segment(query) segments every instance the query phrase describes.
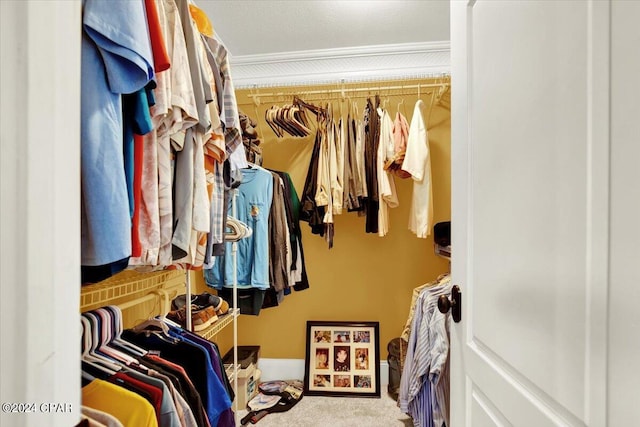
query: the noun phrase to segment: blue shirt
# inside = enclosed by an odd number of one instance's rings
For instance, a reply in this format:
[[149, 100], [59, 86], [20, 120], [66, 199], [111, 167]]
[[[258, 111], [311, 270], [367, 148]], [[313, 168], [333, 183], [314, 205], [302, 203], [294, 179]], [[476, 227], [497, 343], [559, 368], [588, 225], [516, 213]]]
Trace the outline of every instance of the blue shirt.
[[85, 0], [83, 6], [83, 26], [81, 72], [81, 128], [82, 228], [82, 265], [94, 266], [107, 264], [129, 257], [131, 253], [131, 221], [129, 213], [129, 200], [124, 173], [123, 140], [122, 94], [133, 93], [145, 87], [153, 77], [153, 63], [146, 21], [146, 13], [142, 1], [117, 0], [111, 1]]
[[203, 397], [203, 404], [207, 413], [207, 416], [212, 426], [217, 426], [220, 415], [229, 408], [231, 407], [231, 402], [226, 390], [213, 368], [213, 363], [209, 352], [205, 347], [184, 335], [180, 331], [172, 328], [168, 334], [180, 340], [198, 348], [204, 352], [206, 361], [206, 371], [207, 395]]
[[[252, 235], [237, 242], [237, 283], [239, 288], [254, 288], [265, 290], [269, 288], [269, 261], [268, 222], [273, 193], [273, 178], [270, 172], [258, 166], [253, 166], [249, 169], [242, 169], [242, 183], [238, 188], [236, 197], [231, 196], [228, 214], [233, 216], [233, 206], [234, 202], [237, 208], [235, 217], [252, 229]], [[227, 241], [224, 255], [217, 258], [212, 269], [204, 270], [205, 279], [208, 285], [220, 289], [224, 287], [232, 287], [234, 270], [232, 244]]]

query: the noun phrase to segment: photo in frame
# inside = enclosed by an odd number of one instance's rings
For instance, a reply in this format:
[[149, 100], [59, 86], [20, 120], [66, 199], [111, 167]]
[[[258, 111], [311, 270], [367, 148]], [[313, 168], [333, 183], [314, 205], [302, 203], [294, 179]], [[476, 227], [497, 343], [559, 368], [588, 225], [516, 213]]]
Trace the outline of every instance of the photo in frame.
[[380, 381], [379, 338], [379, 322], [313, 321], [307, 321], [304, 391], [306, 395], [353, 397], [380, 397], [381, 391]]

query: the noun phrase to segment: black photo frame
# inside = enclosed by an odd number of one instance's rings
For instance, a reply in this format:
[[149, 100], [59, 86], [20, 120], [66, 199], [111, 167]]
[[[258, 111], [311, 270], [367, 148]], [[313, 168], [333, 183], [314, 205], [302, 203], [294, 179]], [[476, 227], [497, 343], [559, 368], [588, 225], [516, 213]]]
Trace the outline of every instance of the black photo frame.
[[307, 321], [304, 390], [305, 395], [352, 397], [381, 397], [380, 375], [379, 328], [379, 322], [317, 321]]

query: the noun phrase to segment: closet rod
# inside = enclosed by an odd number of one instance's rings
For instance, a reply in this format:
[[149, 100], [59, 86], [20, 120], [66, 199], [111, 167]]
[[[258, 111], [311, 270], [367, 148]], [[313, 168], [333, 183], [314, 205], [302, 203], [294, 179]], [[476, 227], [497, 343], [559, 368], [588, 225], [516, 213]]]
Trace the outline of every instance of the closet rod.
[[116, 305], [122, 310], [124, 310], [128, 308], [133, 307], [142, 303], [150, 300], [154, 300], [159, 298], [163, 300], [164, 305], [163, 310], [168, 306], [170, 297], [168, 291], [176, 291], [184, 285], [180, 284], [169, 287], [160, 289], [156, 289], [145, 295]]
[[445, 88], [450, 86], [450, 82], [437, 83], [400, 85], [386, 86], [377, 86], [348, 88], [329, 88], [322, 90], [292, 90], [293, 88], [288, 89], [282, 92], [260, 93], [251, 93], [247, 95], [250, 98], [255, 98], [279, 96], [289, 96], [298, 95], [302, 96], [307, 95], [321, 94], [338, 93], [342, 94], [346, 96], [346, 92], [361, 92], [382, 91], [403, 90], [408, 89], [435, 88]]

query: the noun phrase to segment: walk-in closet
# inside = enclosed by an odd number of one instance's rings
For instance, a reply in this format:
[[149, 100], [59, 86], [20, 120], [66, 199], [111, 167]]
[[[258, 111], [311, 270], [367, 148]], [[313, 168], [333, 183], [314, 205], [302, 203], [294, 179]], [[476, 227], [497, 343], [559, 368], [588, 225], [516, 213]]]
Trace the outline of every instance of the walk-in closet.
[[640, 426], [638, 328], [640, 211], [638, 156], [640, 1], [527, 2], [375, 0], [322, 1], [128, 0], [27, 1], [0, 1], [2, 164], [0, 426], [227, 427], [258, 424], [265, 427], [522, 426]]

